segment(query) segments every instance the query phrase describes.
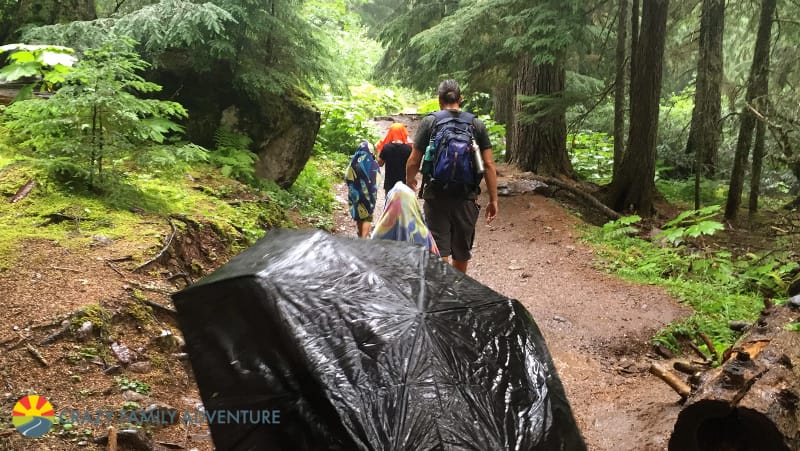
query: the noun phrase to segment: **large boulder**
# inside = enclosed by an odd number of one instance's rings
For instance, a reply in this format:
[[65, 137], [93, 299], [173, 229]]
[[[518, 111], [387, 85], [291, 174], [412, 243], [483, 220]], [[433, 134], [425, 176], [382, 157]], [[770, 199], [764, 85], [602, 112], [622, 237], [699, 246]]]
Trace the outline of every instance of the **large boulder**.
[[172, 67], [158, 69], [150, 78], [163, 86], [162, 92], [166, 98], [180, 102], [189, 112], [189, 119], [185, 122], [187, 138], [193, 142], [213, 149], [215, 132], [221, 125], [248, 136], [254, 141], [250, 149], [259, 155], [255, 165], [257, 177], [275, 181], [279, 186], [286, 188], [292, 185], [310, 157], [321, 121], [321, 115], [308, 98], [300, 94], [278, 96], [268, 93], [249, 95], [235, 89], [223, 69], [199, 73], [174, 62]]

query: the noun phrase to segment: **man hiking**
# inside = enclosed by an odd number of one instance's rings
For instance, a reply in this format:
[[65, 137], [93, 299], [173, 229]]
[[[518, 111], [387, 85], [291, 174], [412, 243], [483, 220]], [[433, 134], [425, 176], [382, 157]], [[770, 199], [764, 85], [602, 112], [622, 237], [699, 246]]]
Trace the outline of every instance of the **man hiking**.
[[438, 88], [439, 111], [430, 114], [423, 118], [414, 139], [412, 151], [406, 166], [406, 184], [415, 190], [417, 183], [416, 176], [422, 162], [423, 183], [419, 194], [424, 200], [424, 213], [426, 222], [436, 242], [442, 257], [458, 270], [466, 273], [471, 254], [480, 207], [477, 201], [480, 180], [484, 177], [490, 200], [485, 209], [485, 216], [488, 223], [494, 220], [498, 212], [497, 178], [491, 144], [485, 124], [470, 113], [461, 111], [462, 95], [457, 81], [449, 79], [441, 82]]

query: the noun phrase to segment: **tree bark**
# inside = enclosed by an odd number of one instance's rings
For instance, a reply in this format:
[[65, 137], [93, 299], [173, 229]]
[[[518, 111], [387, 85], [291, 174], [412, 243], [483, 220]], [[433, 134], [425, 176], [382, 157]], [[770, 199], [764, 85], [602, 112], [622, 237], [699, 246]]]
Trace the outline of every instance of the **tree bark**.
[[[640, 35], [639, 29], [640, 19], [640, 0], [632, 0], [631, 11], [631, 21], [630, 58], [630, 63], [629, 67], [630, 71], [630, 85], [632, 88], [636, 76], [636, 72], [638, 65], [636, 61]], [[631, 94], [629, 99], [630, 105], [630, 109], [632, 110], [635, 100]]]
[[786, 325], [800, 320], [800, 311], [785, 306], [767, 309], [759, 320], [726, 354], [728, 358], [720, 366], [703, 374], [696, 391], [690, 395], [679, 415], [669, 442], [669, 451], [729, 450], [734, 451], [786, 451], [800, 449], [800, 416], [797, 409], [800, 396], [800, 333], [785, 329]]
[[[573, 177], [574, 173], [566, 149], [566, 127], [565, 110], [559, 101], [563, 94], [565, 79], [565, 72], [561, 64], [534, 64], [529, 57], [523, 57], [519, 63], [515, 88], [514, 111], [515, 115], [509, 161], [518, 165], [522, 170], [544, 175]], [[520, 96], [541, 96], [545, 103], [532, 106], [526, 105], [524, 100]], [[528, 118], [520, 117], [527, 114]]]
[[[750, 74], [745, 98], [747, 103], [758, 107], [768, 92], [769, 56], [770, 48], [771, 30], [776, 7], [776, 0], [762, 0], [759, 24]], [[753, 138], [753, 131], [756, 121], [756, 116], [746, 105], [740, 115], [741, 119], [729, 189], [725, 211], [725, 220], [735, 220], [740, 206], [748, 157]]]
[[725, 4], [724, 0], [703, 0], [700, 27], [699, 48], [696, 79], [695, 100], [689, 135], [686, 146], [686, 153], [695, 155], [695, 209], [700, 209], [699, 194], [699, 181], [702, 176], [714, 176], [721, 134], [721, 86], [723, 71], [723, 41]]
[[748, 208], [748, 212], [751, 218], [757, 212], [763, 163], [763, 159], [765, 152], [765, 146], [766, 124], [764, 121], [757, 121], [755, 138], [752, 161], [749, 198]]
[[618, 176], [624, 154], [625, 124], [625, 72], [627, 28], [627, 21], [628, 13], [627, 8], [629, 0], [618, 0], [617, 31], [617, 43], [615, 59], [616, 65], [615, 88], [614, 115], [614, 127], [613, 178]]
[[642, 15], [642, 33], [637, 44], [631, 91], [632, 103], [631, 107], [629, 140], [625, 157], [620, 168], [619, 176], [613, 179], [609, 192], [609, 204], [616, 212], [631, 209], [646, 217], [653, 213], [653, 199], [655, 191], [654, 179], [655, 173], [656, 147], [663, 59], [669, 0], [653, 0], [644, 3]]
[[[506, 126], [506, 140], [507, 148], [513, 138], [514, 127], [512, 127], [514, 120], [514, 84], [509, 82], [499, 85], [494, 89], [493, 102], [493, 107], [495, 115], [495, 119], [500, 123]], [[510, 154], [507, 150], [505, 156], [505, 160], [508, 161]]]

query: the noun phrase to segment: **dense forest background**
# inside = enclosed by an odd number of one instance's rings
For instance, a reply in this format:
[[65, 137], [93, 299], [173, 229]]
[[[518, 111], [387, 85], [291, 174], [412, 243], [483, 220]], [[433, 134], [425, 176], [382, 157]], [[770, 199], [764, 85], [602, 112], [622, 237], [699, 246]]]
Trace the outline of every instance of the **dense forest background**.
[[[326, 228], [332, 202], [331, 180], [338, 181], [347, 158], [360, 139], [378, 140], [369, 118], [411, 109], [420, 113], [436, 109], [435, 88], [442, 78], [455, 78], [462, 84], [467, 108], [476, 112], [488, 123], [498, 160], [569, 185], [613, 209], [621, 219], [605, 226], [605, 240], [636, 235], [632, 225], [644, 220], [663, 228], [673, 249], [655, 251], [637, 262], [639, 271], [660, 278], [696, 276], [697, 283], [720, 283], [734, 291], [781, 297], [798, 284], [795, 244], [798, 226], [791, 215], [800, 206], [800, 108], [798, 52], [800, 5], [796, 0], [591, 1], [561, 0], [412, 1], [216, 0], [212, 2], [117, 0], [0, 0], [0, 79], [8, 90], [1, 118], [3, 163], [22, 161], [66, 194], [94, 196], [106, 204], [170, 213], [195, 203], [191, 198], [164, 201], [165, 180], [182, 178], [190, 168], [206, 167], [271, 199], [273, 207], [242, 205], [228, 213], [245, 244], [260, 236], [265, 227], [284, 224], [286, 211], [299, 211]], [[756, 230], [759, 224], [774, 228], [766, 254], [721, 249], [703, 240], [721, 230]], [[715, 340], [730, 341], [731, 333], [698, 320], [691, 327], [709, 328]], [[219, 188], [204, 182], [200, 190], [224, 197]], [[630, 242], [618, 241], [618, 249], [628, 249]], [[674, 206], [686, 211], [674, 218]]]

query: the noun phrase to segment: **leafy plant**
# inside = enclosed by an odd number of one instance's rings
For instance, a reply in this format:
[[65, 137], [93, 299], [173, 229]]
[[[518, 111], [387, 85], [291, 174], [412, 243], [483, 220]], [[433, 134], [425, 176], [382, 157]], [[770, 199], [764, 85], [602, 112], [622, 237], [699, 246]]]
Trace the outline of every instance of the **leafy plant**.
[[133, 391], [140, 394], [145, 395], [149, 395], [151, 388], [149, 384], [137, 380], [133, 380], [126, 378], [128, 377], [120, 376], [115, 378], [118, 386], [122, 391]]
[[107, 167], [119, 164], [151, 142], [162, 143], [172, 132], [181, 132], [182, 128], [169, 118], [184, 118], [188, 114], [181, 105], [175, 102], [140, 98], [136, 95], [160, 91], [160, 85], [146, 81], [136, 73], [149, 67], [132, 49], [134, 42], [128, 39], [121, 39], [113, 44], [87, 51], [82, 59], [64, 77], [63, 86], [48, 100], [33, 99], [16, 102], [6, 109], [6, 126], [21, 139], [20, 146], [31, 150], [49, 170], [51, 174], [61, 174], [68, 180], [78, 182], [91, 188], [97, 188], [102, 185]]
[[370, 110], [357, 101], [330, 97], [321, 103], [322, 115], [322, 123], [318, 132], [314, 148], [316, 153], [333, 152], [349, 155], [353, 153], [361, 140], [367, 140], [375, 143], [378, 139], [377, 133], [368, 123], [370, 117], [366, 112]]
[[567, 141], [573, 167], [580, 177], [600, 184], [610, 182], [613, 170], [613, 138], [606, 133], [585, 131], [567, 135]]
[[697, 210], [688, 210], [681, 213], [674, 219], [668, 222], [664, 225], [664, 229], [658, 236], [675, 245], [682, 243], [686, 237], [696, 238], [702, 235], [712, 235], [718, 231], [724, 229], [724, 225], [720, 222], [711, 220], [719, 211], [721, 207], [718, 205], [713, 205]]
[[252, 139], [245, 135], [234, 131], [229, 128], [221, 127], [215, 134], [215, 141], [216, 147], [209, 155], [209, 161], [219, 167], [224, 176], [233, 178], [245, 183], [253, 184], [256, 183], [255, 170], [254, 164], [257, 158], [256, 154], [250, 151], [249, 147], [252, 143]]
[[639, 222], [642, 218], [637, 215], [632, 215], [623, 217], [614, 221], [609, 221], [602, 226], [602, 236], [606, 239], [614, 239], [623, 236], [630, 236], [638, 233], [638, 230], [631, 225]]
[[22, 79], [35, 79], [35, 81], [28, 84], [18, 93], [15, 100], [23, 100], [32, 98], [34, 89], [38, 84], [41, 91], [52, 91], [56, 85], [65, 81], [64, 76], [77, 59], [71, 54], [75, 52], [70, 48], [61, 46], [47, 45], [7, 44], [0, 47], [0, 53], [9, 52], [10, 63], [0, 69], [0, 81], [14, 81]]

